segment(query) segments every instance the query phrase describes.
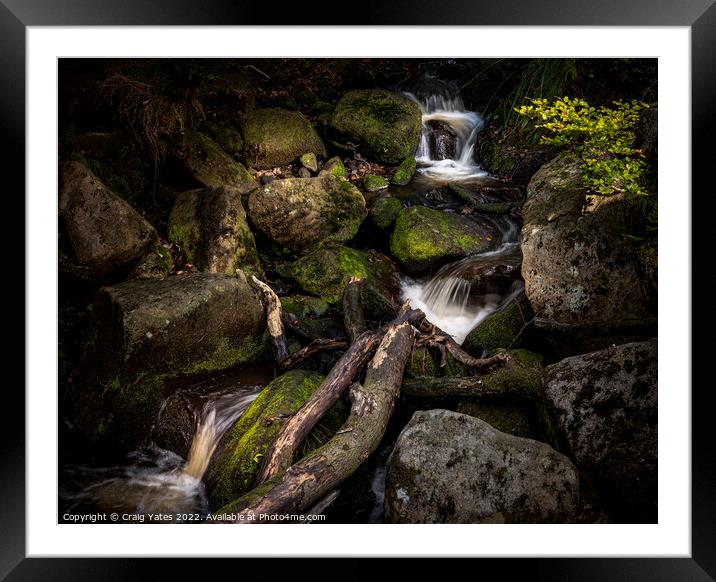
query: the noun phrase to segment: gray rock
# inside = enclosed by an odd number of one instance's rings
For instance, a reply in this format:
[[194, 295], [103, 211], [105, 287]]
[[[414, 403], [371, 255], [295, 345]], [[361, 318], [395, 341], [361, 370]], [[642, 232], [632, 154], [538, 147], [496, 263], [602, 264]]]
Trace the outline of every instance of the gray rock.
[[129, 265], [145, 254], [148, 248], [159, 239], [154, 228], [135, 210], [125, 201], [107, 188], [87, 167], [78, 162], [61, 162], [59, 168], [59, 217], [67, 237], [67, 254], [65, 258], [71, 271], [80, 273], [89, 278], [101, 278], [121, 268]]
[[260, 273], [261, 269], [254, 239], [242, 204], [240, 192], [230, 188], [223, 187], [192, 190], [181, 194], [177, 197], [168, 222], [168, 237], [181, 247], [188, 261], [201, 270], [214, 273], [234, 274], [237, 268], [241, 268], [248, 272]]
[[480, 419], [445, 410], [417, 411], [400, 435], [388, 462], [385, 503], [386, 521], [394, 523], [560, 523], [573, 521], [578, 504], [578, 472], [569, 459], [543, 443], [502, 433]]
[[275, 181], [253, 192], [249, 198], [249, 212], [252, 223], [271, 239], [281, 244], [298, 254], [303, 254], [319, 243], [325, 241], [344, 242], [353, 238], [367, 214], [365, 201], [360, 191], [346, 179], [331, 175], [306, 179], [300, 178], [289, 178]]
[[639, 273], [638, 259], [628, 240], [628, 214], [632, 206], [629, 201], [619, 196], [587, 198], [577, 158], [565, 157], [551, 160], [536, 173], [529, 184], [527, 200], [523, 208], [524, 223], [521, 234], [521, 246], [523, 255], [522, 274], [525, 280], [527, 296], [535, 312], [538, 326], [554, 329], [574, 328], [592, 330], [590, 335], [600, 334], [607, 335], [641, 324], [653, 316]]
[[545, 396], [555, 418], [557, 429], [569, 445], [573, 458], [580, 469], [592, 476], [606, 500], [611, 501], [615, 509], [615, 519], [623, 521], [656, 522], [657, 518], [657, 339], [626, 344], [587, 354], [568, 358], [546, 368], [545, 383]]
[[264, 335], [265, 323], [263, 308], [258, 294], [244, 278], [205, 273], [173, 276], [163, 280], [134, 280], [100, 289], [93, 305], [93, 317], [88, 344], [81, 363], [82, 376], [69, 397], [74, 413], [73, 422], [93, 440], [105, 440], [127, 447], [133, 446], [146, 437], [148, 428], [154, 421], [166, 389], [166, 380], [180, 376], [225, 369], [239, 363], [254, 362], [270, 355], [270, 347]]

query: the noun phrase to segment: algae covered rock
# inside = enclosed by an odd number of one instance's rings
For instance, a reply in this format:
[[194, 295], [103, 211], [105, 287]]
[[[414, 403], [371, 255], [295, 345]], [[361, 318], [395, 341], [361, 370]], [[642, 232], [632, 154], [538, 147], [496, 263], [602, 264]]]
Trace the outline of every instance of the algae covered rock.
[[200, 270], [215, 273], [234, 274], [237, 268], [257, 274], [262, 273], [253, 235], [249, 227], [239, 192], [230, 188], [221, 187], [194, 190], [182, 193], [177, 197], [168, 222], [169, 239], [176, 243], [182, 248], [187, 260]]
[[[261, 459], [288, 418], [297, 412], [321, 384], [325, 377], [315, 372], [297, 369], [279, 376], [264, 389], [230, 430], [227, 436], [222, 440], [221, 447], [209, 468], [206, 479], [209, 486], [212, 507], [220, 507], [232, 501], [250, 489], [259, 467]], [[346, 411], [340, 402], [330, 410], [321, 422], [307, 438], [307, 446], [297, 452], [299, 457], [328, 440], [331, 434], [341, 426]]]
[[100, 289], [93, 305], [93, 317], [88, 344], [81, 363], [82, 376], [70, 396], [74, 423], [91, 439], [109, 441], [128, 449], [146, 437], [146, 429], [155, 421], [164, 393], [166, 380], [184, 375], [228, 368], [236, 364], [258, 361], [271, 356], [262, 305], [257, 292], [242, 278], [206, 273], [196, 273], [156, 280], [134, 280]]
[[368, 173], [364, 176], [363, 181], [363, 186], [365, 190], [369, 192], [373, 192], [384, 189], [388, 187], [388, 181], [384, 177], [377, 175]]
[[440, 211], [422, 206], [415, 206], [399, 211], [390, 243], [391, 253], [407, 271], [413, 273], [424, 272], [449, 261], [487, 250], [493, 246], [497, 237], [494, 224], [476, 217], [468, 217]]
[[577, 512], [579, 489], [578, 471], [570, 460], [546, 444], [500, 432], [482, 420], [451, 411], [437, 410], [417, 411], [401, 433], [388, 461], [385, 500], [385, 520], [390, 523], [561, 523], [573, 521]]
[[593, 479], [606, 503], [611, 507], [615, 519], [620, 522], [655, 523], [658, 517], [657, 504], [657, 339], [647, 341], [630, 343], [564, 359], [546, 368], [544, 395], [555, 418], [557, 428], [568, 444], [576, 464]]
[[207, 187], [220, 187], [224, 186], [235, 189], [243, 194], [257, 187], [257, 183], [243, 165], [233, 159], [215, 142], [207, 136], [201, 133], [193, 131], [185, 131], [176, 143], [172, 154], [177, 158], [194, 180]]
[[271, 239], [283, 245], [297, 254], [303, 254], [319, 243], [325, 241], [346, 242], [354, 237], [367, 214], [364, 198], [358, 189], [345, 179], [331, 175], [314, 178], [290, 178], [274, 181], [253, 192], [250, 196], [248, 206], [251, 220], [254, 225]]
[[62, 232], [66, 238], [60, 240], [66, 247], [68, 267], [74, 271], [80, 271], [90, 278], [101, 278], [132, 263], [145, 254], [158, 239], [155, 229], [135, 210], [124, 200], [111, 191], [85, 166], [78, 162], [62, 162], [59, 168], [59, 216]]
[[370, 210], [370, 215], [374, 224], [383, 230], [389, 230], [394, 224], [398, 214], [402, 210], [403, 206], [402, 202], [397, 198], [390, 196], [383, 196], [374, 202]]
[[317, 297], [301, 295], [285, 296], [280, 298], [282, 308], [285, 312], [290, 313], [300, 318], [311, 317], [321, 317], [325, 315], [329, 308], [328, 303]]
[[315, 153], [310, 152], [300, 156], [300, 160], [302, 167], [314, 173], [318, 171], [318, 162]]
[[323, 167], [319, 173], [321, 177], [327, 174], [331, 174], [338, 177], [346, 177], [347, 173], [345, 166], [342, 161], [339, 157], [334, 157], [328, 160], [327, 160]]
[[244, 153], [247, 165], [256, 169], [266, 169], [291, 163], [304, 154], [311, 153], [322, 157], [326, 156], [325, 146], [308, 119], [301, 112], [275, 108], [277, 109], [258, 109], [247, 113], [242, 125], [242, 129], [244, 140]]
[[340, 304], [344, 287], [353, 276], [366, 280], [362, 295], [363, 307], [368, 317], [379, 320], [391, 319], [395, 310], [395, 300], [399, 291], [399, 274], [388, 258], [374, 251], [365, 252], [339, 245], [327, 245], [299, 259], [292, 266], [293, 276], [303, 289], [320, 297], [330, 304]]
[[340, 100], [333, 114], [331, 124], [343, 140], [357, 144], [364, 155], [379, 162], [388, 163], [400, 163], [409, 156], [413, 156], [418, 146], [422, 123], [422, 116], [420, 108], [415, 102], [400, 94], [380, 89], [374, 90], [357, 90], [346, 93]]
[[411, 180], [416, 170], [416, 162], [415, 158], [411, 156], [411, 157], [405, 159], [398, 167], [395, 171], [391, 180], [391, 183], [395, 185], [402, 186], [407, 185]]
[[202, 125], [203, 132], [207, 135], [223, 149], [227, 153], [232, 156], [239, 156], [243, 150], [243, 139], [240, 132], [233, 127], [208, 122]]
[[524, 334], [526, 327], [532, 320], [534, 315], [529, 302], [524, 294], [520, 294], [497, 311], [486, 318], [473, 330], [469, 333], [463, 344], [465, 350], [478, 357], [497, 348], [505, 348], [518, 347], [518, 343]]

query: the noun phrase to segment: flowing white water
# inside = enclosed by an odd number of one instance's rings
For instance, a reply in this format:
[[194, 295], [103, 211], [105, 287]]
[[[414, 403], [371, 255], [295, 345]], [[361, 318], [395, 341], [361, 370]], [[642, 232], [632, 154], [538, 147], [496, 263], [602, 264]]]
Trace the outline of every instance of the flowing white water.
[[[465, 110], [463, 101], [459, 96], [449, 97], [435, 95], [419, 98], [410, 92], [405, 94], [418, 103], [422, 111], [422, 127], [420, 144], [416, 153], [416, 160], [420, 166], [419, 171], [427, 176], [444, 180], [464, 180], [483, 177], [487, 175], [474, 160], [474, 150], [478, 133], [484, 126], [484, 121], [478, 113]], [[430, 137], [432, 130], [429, 123], [435, 121], [446, 123], [455, 135], [455, 158], [442, 159], [431, 148]]]
[[63, 500], [76, 508], [98, 508], [104, 511], [120, 511], [137, 515], [161, 513], [208, 513], [208, 502], [202, 479], [218, 443], [222, 436], [239, 418], [258, 395], [261, 388], [254, 387], [226, 393], [203, 395], [204, 403], [196, 414], [196, 429], [186, 461], [176, 454], [153, 444], [130, 455], [133, 462], [128, 466], [105, 468], [73, 467], [72, 478], [78, 485], [76, 490], [62, 492]]

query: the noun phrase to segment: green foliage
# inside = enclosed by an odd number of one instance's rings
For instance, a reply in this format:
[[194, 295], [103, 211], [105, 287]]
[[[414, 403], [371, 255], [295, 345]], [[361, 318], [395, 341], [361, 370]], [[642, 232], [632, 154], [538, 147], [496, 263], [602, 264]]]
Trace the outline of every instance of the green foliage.
[[523, 105], [515, 109], [517, 113], [532, 121], [535, 127], [542, 130], [541, 143], [568, 148], [581, 158], [580, 168], [583, 173], [583, 180], [594, 194], [605, 195], [624, 193], [631, 195], [646, 195], [641, 183], [645, 165], [642, 152], [634, 148], [635, 135], [634, 127], [639, 119], [640, 111], [650, 106], [635, 99], [627, 103], [615, 101], [613, 107], [592, 107], [583, 99], [564, 97], [552, 101], [543, 98], [531, 99], [531, 105]]

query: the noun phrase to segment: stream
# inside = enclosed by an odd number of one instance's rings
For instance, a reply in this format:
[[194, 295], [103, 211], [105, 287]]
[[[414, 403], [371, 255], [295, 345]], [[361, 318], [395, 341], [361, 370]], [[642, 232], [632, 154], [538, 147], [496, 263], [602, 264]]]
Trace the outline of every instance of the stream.
[[[106, 468], [67, 464], [60, 477], [60, 513], [123, 512], [141, 515], [164, 512], [206, 516], [210, 508], [203, 478], [213, 454], [221, 438], [250, 405], [271, 378], [269, 373], [263, 378], [244, 377], [242, 368], [225, 373], [222, 377], [183, 387], [182, 391], [193, 410], [194, 432], [186, 458], [159, 446], [150, 438], [145, 446], [127, 456], [126, 461]], [[433, 276], [420, 279], [404, 278], [402, 285], [403, 299], [424, 312], [427, 319], [462, 343], [470, 332], [482, 321], [522, 291], [519, 280], [508, 286], [486, 287], [473, 275], [488, 266], [510, 265], [518, 270], [521, 259], [518, 240], [519, 222], [509, 215], [480, 215], [479, 219], [492, 221], [500, 235], [493, 249], [443, 266]], [[485, 122], [478, 113], [466, 110], [461, 98], [447, 94], [425, 94], [416, 91], [405, 93], [420, 105], [422, 112], [422, 132], [416, 156], [418, 171], [409, 190], [396, 188], [393, 195], [404, 199], [408, 196], [448, 212], [456, 212], [464, 203], [437, 196], [433, 193], [446, 185], [458, 183], [468, 188], [492, 187], [498, 196], [503, 183], [498, 183], [480, 167], [475, 154], [477, 137]], [[381, 522], [387, 461], [398, 433], [406, 420], [403, 414], [397, 414], [378, 450], [349, 481], [365, 494], [351, 500], [339, 499], [328, 513], [336, 521]], [[156, 423], [161, 421], [164, 405]]]

